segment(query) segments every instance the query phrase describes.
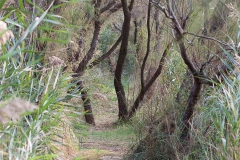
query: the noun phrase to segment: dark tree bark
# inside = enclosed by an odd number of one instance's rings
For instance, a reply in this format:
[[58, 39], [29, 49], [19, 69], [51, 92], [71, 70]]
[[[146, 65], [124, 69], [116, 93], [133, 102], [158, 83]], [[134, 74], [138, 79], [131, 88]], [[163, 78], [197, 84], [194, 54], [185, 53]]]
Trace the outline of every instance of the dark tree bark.
[[116, 3], [116, 1], [115, 0], [109, 3], [104, 7], [100, 10], [100, 12], [101, 14], [107, 11], [111, 12], [110, 13], [110, 14], [115, 12], [121, 8], [122, 6], [122, 4], [120, 3]]
[[[94, 0], [95, 6], [95, 15], [94, 24], [95, 26], [92, 40], [90, 48], [87, 53], [84, 57], [82, 61], [79, 63], [78, 67], [75, 72], [81, 75], [83, 74], [85, 69], [86, 69], [89, 62], [92, 58], [96, 49], [98, 42], [100, 32], [102, 23], [100, 19], [100, 15], [105, 12], [110, 11], [108, 12], [112, 13], [116, 12], [119, 9], [121, 8], [121, 3], [116, 3], [115, 1], [111, 2], [107, 5], [101, 9], [100, 7], [101, 5], [102, 0]], [[113, 52], [120, 42], [122, 37], [119, 37], [119, 38], [112, 48], [105, 54], [99, 58], [100, 59], [94, 61], [90, 66], [91, 68], [92, 64], [94, 66], [98, 64], [98, 60], [100, 62], [106, 58]], [[115, 8], [114, 9], [114, 10], [111, 9]]]
[[147, 60], [150, 53], [150, 49], [151, 37], [150, 20], [151, 14], [151, 3], [150, 0], [148, 5], [147, 20], [147, 36], [148, 34], [147, 43], [147, 48], [145, 56], [143, 60], [142, 66], [141, 69], [141, 88], [144, 88], [144, 72]]
[[200, 79], [198, 78], [194, 78], [194, 83], [192, 88], [191, 91], [190, 95], [188, 99], [188, 104], [187, 109], [186, 109], [182, 120], [183, 124], [182, 132], [181, 135], [180, 139], [183, 140], [185, 140], [188, 136], [189, 131], [191, 122], [190, 122], [193, 115], [194, 109], [194, 107], [196, 104], [200, 95], [200, 94], [202, 87], [202, 83]]
[[195, 106], [196, 105], [201, 92], [202, 86], [202, 82], [201, 80], [203, 77], [198, 70], [197, 70], [192, 62], [188, 56], [187, 53], [183, 38], [183, 36], [179, 35], [177, 35], [175, 36], [179, 38], [179, 43], [180, 53], [182, 58], [193, 76], [194, 82], [193, 86], [192, 87], [191, 92], [188, 99], [187, 109], [185, 110], [184, 115], [182, 121], [183, 124], [182, 131], [180, 138], [182, 141], [186, 139], [188, 136], [189, 131], [191, 122], [191, 119], [193, 115]]
[[90, 124], [95, 125], [95, 121], [94, 116], [92, 111], [91, 102], [89, 98], [87, 90], [84, 89], [83, 83], [84, 82], [80, 81], [76, 84], [79, 86], [79, 90], [81, 91], [81, 96], [83, 103], [83, 108], [84, 106], [85, 115], [84, 113], [86, 123]]
[[[91, 59], [97, 46], [99, 36], [101, 27], [100, 16], [100, 9], [101, 1], [103, 0], [100, 0], [96, 1], [98, 2], [94, 1], [95, 7], [94, 5], [95, 13], [94, 26], [95, 24], [93, 36], [90, 48], [87, 53], [83, 59], [79, 64], [78, 67], [75, 71], [76, 75], [75, 73], [74, 77], [81, 77], [88, 63]], [[84, 87], [82, 82], [81, 80], [76, 84], [78, 85], [80, 90], [81, 90], [81, 94], [83, 102], [83, 106], [86, 113], [85, 114], [85, 119], [87, 123], [95, 125], [94, 114], [93, 116], [92, 110], [91, 103], [86, 90], [84, 90]]]
[[122, 7], [122, 3], [116, 3], [116, 4], [108, 10], [110, 11], [108, 12], [113, 13], [117, 11]]
[[92, 40], [90, 48], [87, 53], [84, 57], [82, 61], [80, 62], [76, 71], [75, 72], [79, 74], [81, 76], [83, 74], [84, 70], [89, 62], [92, 58], [94, 54], [94, 52], [96, 49], [98, 42], [100, 32], [101, 28], [100, 15], [100, 10], [101, 0], [98, 0], [97, 3], [96, 2], [94, 9], [95, 7], [95, 17], [94, 24], [95, 26]]
[[[146, 93], [153, 84], [157, 78], [158, 78], [162, 71], [170, 44], [167, 46], [163, 54], [158, 67], [154, 74], [147, 83], [145, 86], [144, 81], [144, 71], [148, 57], [150, 53], [151, 32], [150, 27], [150, 18], [151, 6], [151, 2], [149, 2], [148, 8], [147, 25], [148, 31], [147, 50], [142, 64], [141, 71], [141, 90], [133, 105], [130, 110], [128, 116], [128, 111], [126, 103], [125, 93], [122, 84], [117, 82], [121, 82], [121, 77], [123, 64], [126, 56], [127, 48], [128, 37], [130, 26], [130, 15], [124, 15], [125, 17], [123, 26], [122, 31], [122, 37], [123, 35], [122, 44], [120, 50], [118, 62], [115, 72], [115, 78], [114, 82], [116, 91], [118, 97], [119, 109], [119, 117], [120, 119], [129, 120], [134, 115], [136, 111], [139, 107], [140, 102], [142, 101]], [[124, 7], [127, 7], [126, 3]]]
[[115, 72], [114, 84], [116, 93], [117, 95], [118, 102], [119, 114], [118, 115], [120, 120], [127, 120], [128, 116], [128, 111], [125, 93], [124, 88], [121, 81], [122, 77], [123, 66], [124, 64], [127, 53], [128, 45], [129, 34], [130, 30], [131, 13], [132, 7], [133, 9], [134, 0], [131, 0], [129, 8], [128, 5], [127, 0], [121, 0], [124, 14], [124, 20], [122, 30], [122, 41], [121, 45], [118, 59]]
[[134, 44], [138, 43], [137, 42], [138, 29], [138, 25], [137, 20], [136, 18], [133, 22], [134, 24]]
[[114, 1], [116, 0], [112, 1], [109, 3], [104, 7], [100, 9], [100, 12], [101, 14], [109, 10], [109, 8], [113, 7], [116, 3], [116, 1]]
[[136, 111], [139, 107], [140, 103], [144, 98], [144, 97], [147, 92], [151, 87], [156, 80], [160, 75], [162, 72], [163, 67], [165, 63], [165, 61], [170, 45], [169, 43], [165, 50], [163, 54], [159, 63], [159, 65], [157, 69], [153, 75], [148, 81], [146, 85], [145, 86], [144, 76], [144, 72], [146, 64], [148, 58], [150, 53], [151, 37], [151, 32], [150, 28], [151, 28], [150, 24], [151, 10], [151, 4], [150, 0], [148, 5], [147, 20], [147, 32], [148, 30], [147, 48], [146, 52], [141, 68], [141, 89], [139, 94], [130, 110], [129, 114], [129, 118], [130, 118], [134, 115]]

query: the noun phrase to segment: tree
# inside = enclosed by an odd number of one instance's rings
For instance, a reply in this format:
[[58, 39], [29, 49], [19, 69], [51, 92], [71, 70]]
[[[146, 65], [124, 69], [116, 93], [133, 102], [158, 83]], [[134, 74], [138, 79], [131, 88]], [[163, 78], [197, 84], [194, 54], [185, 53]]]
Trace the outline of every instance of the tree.
[[[88, 49], [87, 53], [78, 65], [78, 66], [75, 71], [74, 69], [75, 74], [73, 76], [76, 78], [80, 78], [82, 76], [94, 54], [97, 47], [99, 36], [102, 24], [103, 24], [104, 20], [100, 17], [102, 13], [108, 12], [108, 15], [110, 15], [122, 7], [121, 6], [119, 2], [118, 4], [116, 0], [112, 1], [105, 6], [101, 8], [102, 0], [93, 0], [92, 3], [94, 6], [94, 29], [93, 36], [89, 50]], [[89, 98], [88, 95], [87, 90], [84, 89], [83, 83], [81, 80], [77, 80], [76, 84], [81, 92], [81, 94], [83, 102], [85, 113], [86, 111], [85, 118], [86, 122], [90, 124], [95, 124], [94, 117], [92, 111], [91, 103]], [[110, 54], [114, 51], [114, 49], [116, 48], [114, 48], [107, 53]], [[79, 55], [75, 55], [78, 57], [79, 57]], [[95, 65], [98, 63], [94, 64]]]
[[[189, 55], [188, 50], [189, 50], [186, 46], [186, 34], [190, 34], [194, 36], [199, 37], [213, 41], [219, 44], [224, 48], [232, 46], [227, 43], [220, 41], [213, 37], [201, 36], [194, 34], [189, 33], [185, 30], [187, 30], [188, 21], [190, 17], [193, 12], [192, 1], [181, 2], [177, 2], [169, 0], [165, 7], [160, 3], [152, 1], [164, 14], [166, 18], [170, 20], [172, 24], [172, 28], [174, 32], [174, 38], [179, 48], [179, 52], [184, 62], [188, 68], [192, 75], [193, 79], [193, 84], [188, 98], [188, 102], [187, 107], [184, 113], [182, 120], [183, 127], [182, 128], [181, 140], [185, 140], [188, 136], [188, 133], [191, 126], [191, 119], [193, 115], [195, 106], [200, 96], [203, 85], [206, 84], [212, 85], [212, 83], [208, 83], [212, 80], [217, 78], [206, 75], [207, 71], [206, 66], [210, 64], [215, 57], [215, 56], [209, 57], [211, 56], [206, 56], [207, 58], [204, 63], [198, 60], [192, 59]], [[224, 24], [224, 20], [227, 14], [226, 12], [222, 13], [220, 12], [224, 7], [218, 4], [215, 9], [219, 13], [221, 13], [221, 16], [219, 15], [215, 18], [212, 19], [211, 24], [209, 31], [210, 33], [219, 28], [222, 28]], [[215, 69], [210, 72], [215, 72], [216, 75], [219, 75]], [[216, 17], [216, 13], [212, 15]], [[190, 44], [194, 42], [189, 41]], [[201, 65], [196, 63], [202, 63]], [[214, 73], [208, 74], [210, 75]], [[196, 67], [200, 66], [202, 67]], [[218, 2], [221, 3], [223, 2]]]
[[[123, 10], [124, 14], [124, 21], [122, 29], [122, 41], [120, 49], [119, 55], [115, 72], [115, 76], [114, 83], [117, 96], [118, 100], [119, 115], [118, 115], [120, 120], [129, 120], [134, 115], [145, 95], [150, 88], [162, 72], [162, 71], [168, 51], [169, 48], [171, 43], [169, 43], [164, 51], [158, 66], [156, 70], [153, 75], [147, 83], [145, 85], [145, 79], [144, 75], [146, 63], [150, 53], [151, 31], [150, 21], [151, 13], [151, 4], [150, 0], [148, 4], [147, 21], [148, 37], [147, 44], [147, 48], [146, 52], [141, 68], [141, 87], [139, 95], [136, 98], [133, 105], [128, 112], [128, 107], [127, 105], [125, 92], [122, 84], [121, 81], [123, 66], [128, 50], [128, 41], [130, 29], [131, 16], [131, 12], [133, 5], [134, 1], [130, 1], [130, 6], [128, 7], [126, 1], [122, 1]], [[136, 40], [136, 34], [134, 39]]]
[[126, 98], [124, 89], [121, 81], [123, 68], [123, 65], [127, 54], [129, 34], [130, 30], [131, 15], [131, 11], [132, 9], [134, 4], [134, 0], [131, 0], [129, 7], [127, 1], [128, 0], [121, 0], [124, 14], [124, 20], [122, 28], [122, 38], [119, 55], [116, 67], [114, 81], [115, 90], [117, 95], [118, 101], [119, 114], [119, 118], [123, 120], [126, 120], [128, 116], [128, 111]]

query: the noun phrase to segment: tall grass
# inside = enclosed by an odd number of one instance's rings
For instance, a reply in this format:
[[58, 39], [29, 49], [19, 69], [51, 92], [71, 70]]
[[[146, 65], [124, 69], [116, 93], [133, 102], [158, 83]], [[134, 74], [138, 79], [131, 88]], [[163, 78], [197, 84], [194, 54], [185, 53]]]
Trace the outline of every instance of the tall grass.
[[[5, 9], [2, 13], [3, 17], [0, 18], [10, 24], [10, 28], [13, 32], [16, 38], [1, 48], [0, 55], [0, 100], [10, 100], [15, 97], [19, 97], [37, 105], [40, 108], [30, 113], [29, 112], [25, 113], [19, 121], [15, 123], [0, 124], [0, 159], [19, 160], [26, 159], [52, 159], [58, 156], [53, 153], [57, 150], [54, 144], [54, 139], [57, 135], [56, 133], [58, 123], [63, 105], [64, 96], [70, 80], [67, 75], [63, 75], [61, 66], [50, 66], [42, 63], [43, 56], [44, 51], [37, 51], [37, 40], [36, 33], [40, 30], [38, 27], [43, 20], [45, 23], [60, 24], [57, 20], [56, 16], [48, 13], [53, 3], [52, 3], [45, 12], [39, 7], [29, 1], [35, 12], [31, 15], [25, 10], [23, 1], [18, 1], [15, 5], [21, 8], [16, 8], [10, 7]], [[0, 12], [4, 5], [5, 1], [1, 1], [0, 6]], [[26, 17], [30, 18], [30, 22], [27, 18]], [[52, 20], [51, 17], [55, 17]]]
[[202, 139], [201, 142], [206, 149], [207, 147], [207, 151], [205, 151], [206, 156], [212, 159], [239, 159], [240, 157], [239, 151], [240, 147], [239, 137], [240, 121], [239, 108], [240, 110], [240, 82], [235, 78], [224, 76], [224, 81], [211, 91], [213, 94], [208, 96], [205, 100], [204, 104], [203, 109], [204, 114], [202, 114], [205, 121], [207, 125], [205, 127], [204, 133], [207, 138]]

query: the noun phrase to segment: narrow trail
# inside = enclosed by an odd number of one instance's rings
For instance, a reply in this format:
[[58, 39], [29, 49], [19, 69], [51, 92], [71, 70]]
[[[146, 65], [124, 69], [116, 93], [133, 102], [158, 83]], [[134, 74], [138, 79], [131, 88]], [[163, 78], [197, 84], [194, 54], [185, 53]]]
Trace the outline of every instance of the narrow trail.
[[[127, 152], [128, 146], [129, 145], [125, 142], [118, 142], [111, 140], [102, 139], [100, 138], [97, 133], [101, 133], [106, 131], [111, 132], [114, 128], [113, 129], [114, 124], [99, 124], [94, 127], [90, 127], [92, 128], [90, 129], [92, 133], [95, 133], [95, 135], [91, 135], [85, 142], [82, 142], [81, 146], [84, 152], [85, 149], [94, 149], [103, 151], [101, 157], [100, 156], [99, 160], [119, 160], [123, 159], [123, 155]], [[99, 141], [98, 137], [99, 138], [101, 139]], [[85, 159], [89, 159], [91, 158], [87, 158]]]
[[107, 98], [100, 94], [97, 94], [98, 96], [95, 96], [95, 103], [93, 103], [93, 107], [95, 118], [96, 126], [91, 126], [85, 134], [87, 134], [80, 143], [81, 148], [79, 154], [78, 154], [81, 160], [119, 160], [123, 159], [123, 157], [127, 152], [132, 140], [133, 135], [133, 131], [132, 126], [128, 125], [120, 125], [116, 123], [118, 116], [118, 110], [116, 102], [107, 100]]

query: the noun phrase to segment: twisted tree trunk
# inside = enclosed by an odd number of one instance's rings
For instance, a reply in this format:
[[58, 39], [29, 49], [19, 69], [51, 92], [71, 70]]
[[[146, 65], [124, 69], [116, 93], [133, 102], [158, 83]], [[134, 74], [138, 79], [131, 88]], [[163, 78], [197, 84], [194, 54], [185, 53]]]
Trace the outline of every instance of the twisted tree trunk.
[[118, 102], [119, 114], [118, 115], [120, 120], [127, 120], [128, 116], [128, 110], [127, 106], [126, 97], [125, 93], [124, 88], [121, 81], [122, 81], [122, 76], [123, 66], [127, 55], [128, 43], [130, 29], [131, 13], [132, 7], [133, 9], [134, 0], [131, 0], [129, 8], [127, 0], [121, 0], [124, 14], [124, 20], [122, 30], [122, 41], [121, 45], [118, 59], [115, 72], [114, 84], [116, 93], [117, 95]]

